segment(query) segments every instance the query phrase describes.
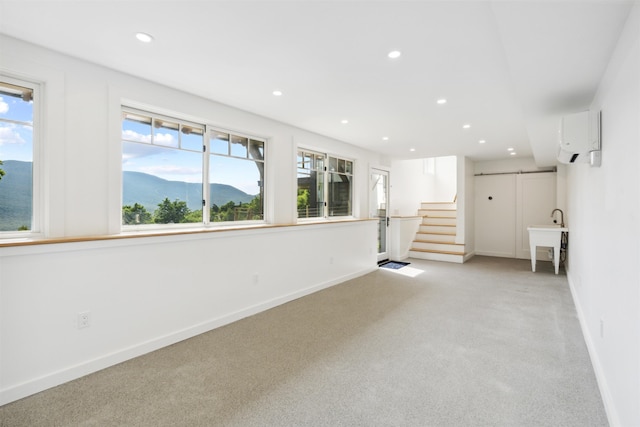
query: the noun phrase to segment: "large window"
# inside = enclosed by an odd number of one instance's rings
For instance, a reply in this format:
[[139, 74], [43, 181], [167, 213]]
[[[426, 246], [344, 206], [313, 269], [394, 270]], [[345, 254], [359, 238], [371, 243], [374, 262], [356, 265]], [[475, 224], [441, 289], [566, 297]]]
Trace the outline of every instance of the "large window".
[[204, 125], [130, 109], [124, 109], [122, 126], [123, 156], [123, 186], [122, 225], [201, 223], [264, 220], [264, 155], [265, 141], [244, 135], [239, 135], [221, 130], [211, 129]]
[[304, 150], [299, 150], [297, 157], [297, 206], [298, 218], [336, 217], [352, 215], [352, 197], [353, 161]]
[[20, 81], [0, 76], [0, 232], [35, 231], [34, 206], [33, 166], [34, 158], [34, 114], [37, 110], [34, 106], [36, 86]]

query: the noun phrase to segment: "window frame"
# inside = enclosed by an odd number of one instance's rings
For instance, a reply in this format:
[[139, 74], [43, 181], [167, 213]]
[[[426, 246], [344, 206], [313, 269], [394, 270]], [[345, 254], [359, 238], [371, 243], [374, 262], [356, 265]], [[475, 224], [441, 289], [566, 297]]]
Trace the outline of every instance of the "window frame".
[[[243, 132], [226, 129], [222, 127], [206, 124], [206, 134], [210, 136], [206, 140], [206, 149], [205, 153], [206, 161], [203, 166], [207, 171], [206, 179], [210, 181], [209, 173], [211, 156], [215, 156], [226, 157], [232, 159], [251, 161], [255, 162], [258, 161], [262, 162], [263, 166], [262, 199], [262, 213], [263, 219], [259, 220], [219, 221], [210, 221], [210, 212], [213, 205], [210, 199], [210, 191], [203, 192], [204, 199], [208, 209], [203, 214], [203, 223], [206, 213], [206, 226], [218, 227], [244, 225], [267, 224], [266, 205], [266, 199], [267, 151], [268, 139]], [[242, 157], [232, 154], [232, 150], [231, 141], [232, 137], [246, 138], [249, 145], [253, 141], [258, 141], [262, 142], [262, 148], [263, 160], [252, 159], [250, 153], [248, 145], [246, 157]], [[211, 151], [212, 134], [216, 132], [229, 135], [228, 148], [228, 154], [216, 153]], [[210, 184], [210, 182], [204, 185]]]
[[[0, 81], [11, 85], [25, 88], [32, 91], [32, 95], [31, 99], [32, 103], [32, 139], [31, 144], [32, 158], [31, 160], [32, 164], [31, 185], [32, 191], [31, 204], [31, 229], [22, 231], [17, 230], [5, 231], [0, 231], [0, 239], [28, 238], [28, 239], [41, 237], [44, 235], [43, 224], [43, 215], [44, 203], [43, 196], [44, 192], [42, 151], [43, 147], [41, 130], [43, 125], [42, 122], [42, 111], [44, 103], [42, 99], [44, 90], [42, 82], [39, 82], [18, 76], [0, 73]], [[6, 120], [7, 123], [14, 123], [21, 124], [24, 123], [10, 120]]]
[[[353, 218], [354, 195], [355, 159], [343, 156], [302, 147], [297, 147], [295, 156], [296, 168], [295, 170], [296, 174], [296, 210], [296, 221], [301, 222], [326, 221], [350, 219]], [[322, 214], [314, 217], [299, 217], [297, 205], [297, 199], [299, 187], [298, 184], [298, 172], [300, 168], [298, 162], [301, 153], [316, 156], [322, 156], [323, 160], [323, 184], [323, 210]], [[350, 213], [346, 215], [329, 215], [332, 208], [329, 188], [331, 183], [330, 178], [330, 174], [343, 174], [351, 177], [350, 197], [349, 201], [350, 207]], [[349, 173], [330, 170], [330, 159], [336, 159], [336, 165], [341, 161], [350, 162], [351, 166], [351, 170]]]
[[[170, 112], [160, 113], [151, 108], [142, 108], [123, 103], [120, 107], [121, 114], [129, 113], [166, 121], [180, 124], [180, 130], [183, 125], [200, 127], [203, 131], [203, 147], [200, 151], [202, 171], [201, 175], [202, 183], [201, 191], [203, 203], [202, 210], [202, 222], [176, 223], [124, 224], [122, 216], [122, 209], [124, 205], [123, 196], [123, 182], [121, 186], [121, 190], [119, 211], [120, 215], [120, 232], [151, 231], [173, 231], [183, 229], [237, 227], [248, 226], [267, 223], [266, 206], [266, 184], [267, 152], [268, 138], [244, 132], [240, 132], [223, 128], [212, 124], [207, 121], [188, 118], [181, 114]], [[209, 188], [210, 182], [210, 157], [214, 154], [236, 159], [244, 159], [230, 153], [226, 155], [211, 152], [212, 141], [214, 132], [226, 133], [230, 136], [240, 137], [262, 142], [264, 176], [262, 200], [263, 219], [259, 220], [218, 221], [210, 221], [210, 214], [212, 205]], [[124, 120], [120, 119], [120, 165], [122, 165], [123, 147], [123, 142], [145, 143], [129, 140], [122, 137], [122, 124]], [[177, 148], [160, 145], [157, 147], [183, 150], [179, 144]], [[246, 160], [251, 161], [259, 161], [253, 158], [247, 153]], [[123, 167], [120, 174], [121, 180], [124, 175]], [[185, 151], [197, 152], [186, 148]]]

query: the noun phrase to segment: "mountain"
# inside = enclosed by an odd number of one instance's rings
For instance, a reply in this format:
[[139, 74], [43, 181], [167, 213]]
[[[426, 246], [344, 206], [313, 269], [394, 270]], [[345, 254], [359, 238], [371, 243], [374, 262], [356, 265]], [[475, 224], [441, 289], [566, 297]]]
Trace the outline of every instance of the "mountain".
[[[138, 203], [144, 206], [151, 214], [166, 197], [171, 201], [178, 200], [185, 201], [191, 210], [201, 209], [202, 203], [202, 185], [197, 183], [190, 183], [179, 181], [170, 181], [148, 174], [138, 172], [124, 171], [123, 176], [123, 205], [131, 205]], [[230, 185], [214, 183], [210, 185], [210, 197], [211, 203], [221, 206], [231, 201], [237, 203], [249, 203], [254, 197]]]
[[32, 199], [32, 163], [12, 160], [4, 160], [0, 168], [6, 172], [0, 181], [0, 231], [13, 231], [18, 230], [21, 226], [31, 227]]
[[[186, 201], [190, 210], [200, 209], [202, 205], [201, 184], [165, 180], [152, 175], [136, 172], [124, 171], [123, 176], [123, 205], [141, 204], [151, 213], [156, 209], [158, 204], [168, 197], [170, 201], [178, 200]], [[0, 167], [6, 173], [0, 181], [0, 231], [13, 231], [22, 226], [31, 227], [32, 195], [32, 163], [12, 160], [5, 160]], [[249, 203], [254, 197], [230, 185], [210, 183], [210, 197], [211, 203], [221, 206], [231, 201], [237, 203]]]

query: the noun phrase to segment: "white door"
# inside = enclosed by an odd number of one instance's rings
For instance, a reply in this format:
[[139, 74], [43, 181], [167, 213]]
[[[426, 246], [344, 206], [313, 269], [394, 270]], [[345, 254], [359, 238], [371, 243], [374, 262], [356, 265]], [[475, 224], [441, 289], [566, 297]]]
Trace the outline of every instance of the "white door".
[[[531, 225], [548, 225], [552, 224], [551, 212], [556, 208], [556, 172], [550, 172], [546, 173], [538, 173], [517, 175], [517, 196], [519, 200], [517, 204], [516, 243], [516, 257], [523, 259], [530, 259], [529, 237], [527, 227]], [[539, 248], [537, 258], [538, 260], [546, 260], [546, 250]]]
[[516, 258], [516, 175], [511, 174], [475, 176], [475, 240], [476, 254], [481, 255]]
[[389, 250], [388, 246], [389, 238], [389, 208], [388, 203], [389, 197], [389, 175], [388, 171], [376, 169], [371, 169], [370, 180], [370, 218], [378, 218], [378, 252], [377, 257], [378, 261], [389, 259]]

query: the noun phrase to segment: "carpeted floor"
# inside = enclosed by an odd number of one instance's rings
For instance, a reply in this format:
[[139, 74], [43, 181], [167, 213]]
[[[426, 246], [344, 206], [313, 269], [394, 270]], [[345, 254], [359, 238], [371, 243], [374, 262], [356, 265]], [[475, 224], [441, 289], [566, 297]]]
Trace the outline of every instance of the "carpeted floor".
[[531, 273], [529, 260], [476, 257], [462, 265], [411, 259], [411, 267], [422, 271], [413, 277], [382, 269], [271, 310], [0, 408], [0, 426], [542, 426], [607, 426], [606, 417], [565, 275], [554, 275], [551, 264], [538, 262], [538, 272]]

